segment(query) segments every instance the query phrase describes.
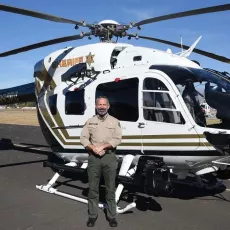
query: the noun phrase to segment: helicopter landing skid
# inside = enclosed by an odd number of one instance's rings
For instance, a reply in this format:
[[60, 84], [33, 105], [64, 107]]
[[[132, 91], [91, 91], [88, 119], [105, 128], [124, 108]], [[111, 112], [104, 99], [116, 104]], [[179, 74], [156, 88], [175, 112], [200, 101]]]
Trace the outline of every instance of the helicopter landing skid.
[[[51, 179], [46, 185], [36, 185], [36, 188], [40, 190], [48, 193], [57, 195], [74, 200], [83, 203], [88, 204], [88, 200], [80, 197], [75, 196], [65, 193], [61, 192], [54, 188], [52, 187], [56, 184], [55, 183], [57, 180], [61, 175], [60, 173], [56, 172], [54, 176]], [[123, 159], [119, 173], [120, 176], [125, 176], [129, 177], [136, 171], [132, 169], [129, 170], [131, 164], [133, 160], [134, 156], [130, 155], [126, 155]], [[136, 207], [136, 203], [134, 202], [125, 207], [123, 209], [117, 206], [117, 213], [119, 214], [124, 213], [133, 208]], [[117, 204], [122, 193], [124, 186], [121, 182], [117, 187], [115, 196]], [[76, 167], [77, 164], [74, 162], [70, 162], [64, 165], [64, 167]], [[98, 207], [103, 209], [107, 209], [107, 204], [99, 203]], [[83, 163], [80, 169], [81, 170], [86, 170], [88, 164], [87, 163]]]

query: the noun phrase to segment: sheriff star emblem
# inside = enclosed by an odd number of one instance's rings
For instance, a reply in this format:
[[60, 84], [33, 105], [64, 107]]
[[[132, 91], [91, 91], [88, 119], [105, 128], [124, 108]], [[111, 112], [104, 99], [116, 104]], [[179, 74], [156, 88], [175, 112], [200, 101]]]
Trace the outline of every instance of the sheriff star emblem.
[[94, 64], [94, 60], [93, 59], [95, 55], [92, 55], [91, 52], [86, 56], [86, 63], [90, 66], [93, 62]]

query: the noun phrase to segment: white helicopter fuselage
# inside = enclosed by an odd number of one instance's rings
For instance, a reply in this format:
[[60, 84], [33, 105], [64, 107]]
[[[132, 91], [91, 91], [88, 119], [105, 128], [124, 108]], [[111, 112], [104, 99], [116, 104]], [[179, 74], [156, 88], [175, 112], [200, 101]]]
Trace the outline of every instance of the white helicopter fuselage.
[[[165, 72], [149, 67], [155, 65], [169, 65], [202, 69], [200, 66], [186, 58], [174, 54], [153, 49], [118, 43], [98, 43], [74, 48], [70, 47], [54, 52], [35, 65], [35, 75], [36, 91], [41, 127], [48, 142], [56, 155], [68, 161], [87, 161], [88, 154], [81, 144], [80, 139], [81, 130], [87, 119], [95, 115], [95, 97], [103, 93], [117, 99], [111, 99], [111, 107], [119, 105], [115, 103], [123, 103], [121, 115], [126, 119], [120, 119], [123, 135], [121, 144], [117, 148], [117, 154], [120, 158], [129, 153], [134, 154], [136, 163], [141, 155], [152, 155], [162, 157], [167, 166], [175, 170], [200, 170], [217, 160], [223, 157], [223, 153], [212, 146], [205, 137], [204, 132], [209, 131], [215, 134], [222, 130], [198, 126], [186, 106], [175, 84]], [[68, 73], [72, 74], [71, 69], [81, 63], [85, 63], [88, 70], [93, 70], [98, 73], [89, 77], [78, 78], [74, 77], [68, 78]], [[163, 96], [171, 106], [167, 108], [161, 108], [150, 102], [152, 94]], [[157, 107], [158, 115], [167, 112], [170, 116], [170, 122], [162, 122], [151, 119], [152, 111]], [[154, 80], [163, 86], [168, 90], [150, 89], [144, 87]], [[74, 94], [77, 98], [79, 92], [79, 101], [73, 101]], [[71, 108], [79, 104], [79, 110]], [[63, 81], [63, 77], [67, 76], [68, 80]], [[223, 130], [229, 135], [230, 130]], [[125, 106], [132, 104], [130, 109]]]

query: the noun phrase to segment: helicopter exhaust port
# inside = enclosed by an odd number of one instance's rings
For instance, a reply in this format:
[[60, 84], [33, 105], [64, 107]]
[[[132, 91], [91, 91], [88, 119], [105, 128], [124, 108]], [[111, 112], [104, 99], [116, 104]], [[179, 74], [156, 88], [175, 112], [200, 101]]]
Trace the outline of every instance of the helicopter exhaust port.
[[148, 195], [171, 195], [173, 192], [173, 188], [172, 184], [170, 180], [170, 171], [167, 167], [166, 168], [164, 163], [163, 158], [159, 157], [149, 156], [141, 156], [139, 159], [137, 167], [135, 173], [132, 177], [122, 176], [118, 176], [118, 180], [122, 181], [121, 182], [121, 183], [131, 185], [140, 188], [144, 189], [143, 190], [142, 192]]

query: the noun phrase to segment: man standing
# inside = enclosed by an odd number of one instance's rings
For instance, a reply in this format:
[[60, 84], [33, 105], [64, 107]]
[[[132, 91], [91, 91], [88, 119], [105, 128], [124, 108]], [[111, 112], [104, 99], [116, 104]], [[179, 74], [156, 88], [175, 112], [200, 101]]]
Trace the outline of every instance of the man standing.
[[118, 120], [108, 114], [109, 104], [108, 97], [101, 96], [96, 99], [96, 104], [95, 106], [97, 114], [91, 118], [87, 120], [83, 128], [80, 139], [82, 145], [87, 149], [89, 153], [88, 164], [89, 192], [88, 197], [88, 212], [89, 218], [87, 222], [87, 227], [94, 227], [98, 214], [99, 192], [99, 185], [101, 174], [103, 174], [105, 183], [106, 193], [106, 200], [108, 208], [108, 212], [107, 213], [109, 221], [109, 225], [112, 227], [117, 227], [117, 222], [115, 218], [116, 214], [115, 187], [115, 182], [117, 166], [116, 148], [121, 142], [122, 134], [120, 124]]

